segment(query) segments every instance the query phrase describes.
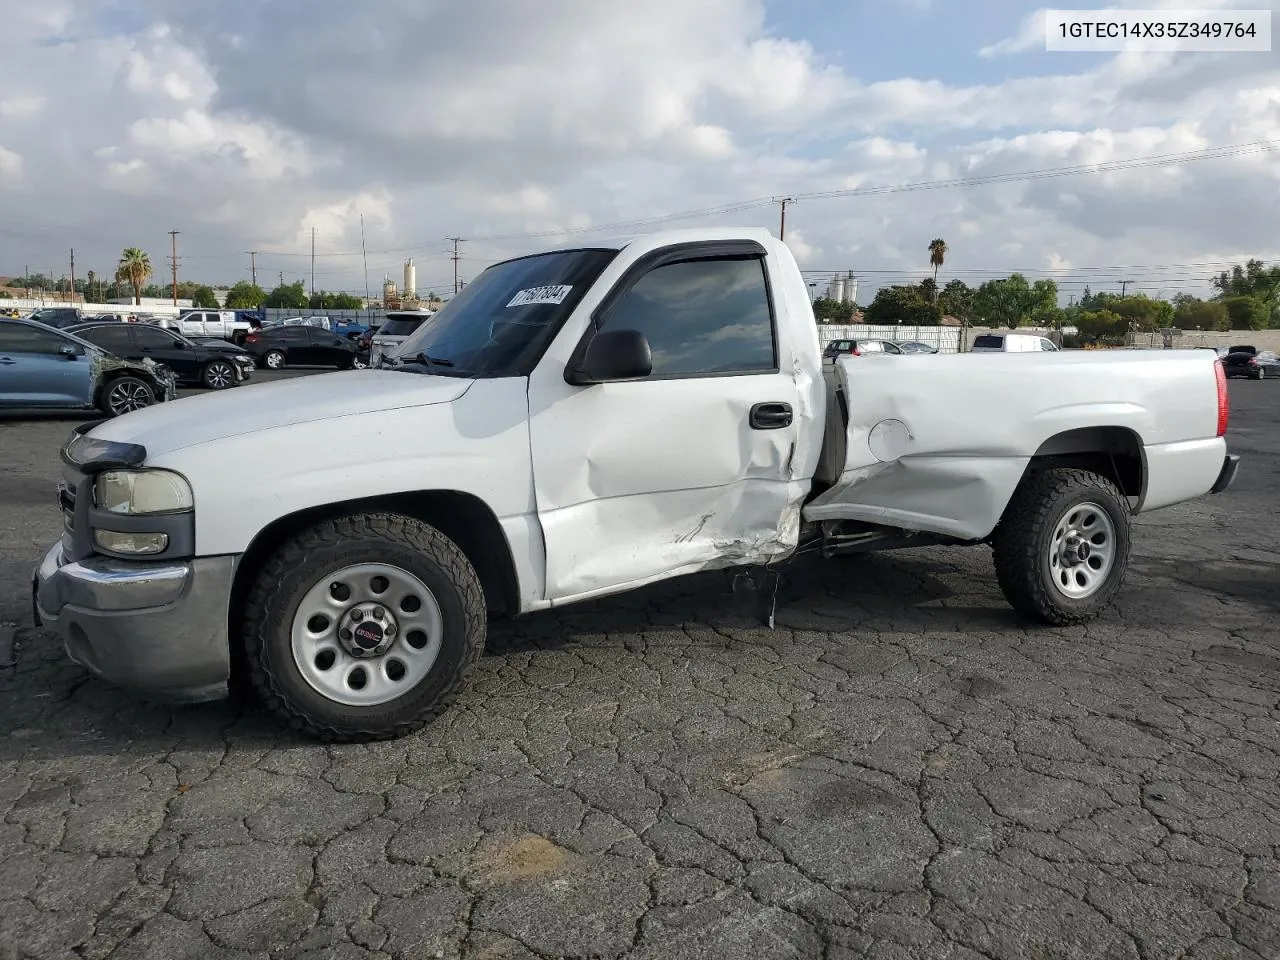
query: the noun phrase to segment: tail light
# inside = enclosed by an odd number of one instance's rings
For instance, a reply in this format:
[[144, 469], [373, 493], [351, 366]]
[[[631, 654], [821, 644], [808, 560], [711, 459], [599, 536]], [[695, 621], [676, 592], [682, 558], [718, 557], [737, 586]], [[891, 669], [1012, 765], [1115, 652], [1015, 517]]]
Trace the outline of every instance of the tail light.
[[1226, 434], [1229, 418], [1229, 398], [1227, 380], [1224, 366], [1221, 360], [1216, 360], [1214, 365], [1217, 388], [1217, 407], [1218, 413], [1217, 436], [1222, 438]]
[[1249, 366], [1254, 367], [1258, 366], [1258, 362], [1256, 357], [1249, 359], [1248, 364]]
[[852, 356], [861, 356], [861, 353], [857, 347], [853, 347], [850, 352]]
[[260, 341], [260, 335], [256, 333], [248, 333], [245, 337], [245, 343], [254, 343]]

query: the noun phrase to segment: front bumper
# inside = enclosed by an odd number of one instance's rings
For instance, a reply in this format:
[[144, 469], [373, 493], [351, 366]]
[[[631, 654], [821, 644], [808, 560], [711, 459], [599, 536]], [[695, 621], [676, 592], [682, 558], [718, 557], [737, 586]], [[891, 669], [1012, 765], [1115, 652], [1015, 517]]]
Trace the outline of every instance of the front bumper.
[[1240, 455], [1227, 454], [1224, 458], [1223, 464], [1217, 479], [1210, 491], [1213, 495], [1226, 490], [1234, 481], [1239, 465]]
[[37, 624], [59, 634], [71, 659], [103, 679], [175, 702], [198, 702], [226, 697], [230, 670], [228, 614], [232, 583], [238, 556], [222, 556], [183, 561], [153, 562], [114, 560], [96, 556], [68, 563], [61, 542], [52, 546], [33, 575], [33, 613]]

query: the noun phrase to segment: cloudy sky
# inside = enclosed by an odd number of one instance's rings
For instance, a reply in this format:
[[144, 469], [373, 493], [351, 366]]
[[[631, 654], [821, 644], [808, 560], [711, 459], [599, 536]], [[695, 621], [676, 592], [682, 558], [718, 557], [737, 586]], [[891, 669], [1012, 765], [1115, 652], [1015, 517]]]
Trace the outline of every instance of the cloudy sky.
[[[1012, 0], [646, 0], [646, 4], [574, 0], [371, 0], [363, 4], [325, 0], [0, 0], [0, 274], [64, 271], [74, 246], [78, 271], [110, 272], [122, 246], [141, 245], [164, 271], [171, 229], [177, 229], [183, 278], [226, 284], [249, 278], [249, 250], [257, 250], [259, 282], [310, 278], [312, 228], [316, 229], [316, 287], [364, 292], [359, 215], [364, 217], [371, 285], [413, 256], [421, 288], [451, 289], [450, 237], [460, 236], [464, 279], [497, 259], [559, 241], [533, 236], [572, 228], [582, 240], [622, 232], [617, 223], [755, 201], [757, 205], [673, 224], [755, 223], [778, 227], [770, 197], [912, 184], [1175, 154], [1280, 139], [1280, 54], [1046, 53], [1037, 7]], [[952, 248], [940, 277], [974, 281], [1015, 270], [1058, 279], [1064, 294], [1130, 285], [1156, 296], [1203, 291], [1203, 279], [1230, 260], [1280, 259], [1280, 152], [1254, 150], [1216, 159], [1038, 180], [802, 200], [788, 209], [786, 237], [808, 271], [852, 270], [861, 277], [863, 303], [877, 284], [926, 275], [928, 242], [940, 235]], [[1197, 1], [1194, 7], [1280, 8], [1280, 0]], [[1128, 6], [1177, 8], [1189, 4], [1146, 0]]]

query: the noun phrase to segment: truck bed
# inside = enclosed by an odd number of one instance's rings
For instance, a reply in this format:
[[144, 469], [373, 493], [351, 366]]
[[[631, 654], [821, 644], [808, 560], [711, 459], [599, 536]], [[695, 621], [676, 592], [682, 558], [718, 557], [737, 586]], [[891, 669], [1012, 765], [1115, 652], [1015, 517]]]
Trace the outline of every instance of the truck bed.
[[1035, 354], [953, 354], [843, 357], [824, 367], [828, 396], [824, 446], [815, 479], [821, 492], [803, 508], [806, 521], [853, 520], [971, 540], [990, 535], [1033, 455], [1059, 452], [1099, 436], [1125, 437], [1142, 456], [1142, 488], [1131, 500], [1136, 511], [1167, 505], [1207, 493], [1221, 467], [1226, 444], [1217, 435], [1217, 390], [1213, 354], [1201, 350], [1165, 351], [1114, 350]]

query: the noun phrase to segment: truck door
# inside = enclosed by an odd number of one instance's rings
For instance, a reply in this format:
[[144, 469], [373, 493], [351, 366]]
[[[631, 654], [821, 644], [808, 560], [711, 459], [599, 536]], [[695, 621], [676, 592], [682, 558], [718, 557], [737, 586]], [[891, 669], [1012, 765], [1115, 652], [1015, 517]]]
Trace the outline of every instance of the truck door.
[[639, 330], [648, 339], [653, 357], [653, 373], [643, 380], [577, 386], [565, 383], [563, 363], [544, 358], [530, 378], [530, 418], [536, 506], [545, 541], [547, 598], [554, 601], [607, 592], [682, 573], [762, 560], [787, 552], [798, 538], [799, 502], [808, 483], [792, 481], [791, 468], [797, 435], [799, 388], [790, 372], [783, 372], [764, 249], [751, 241], [669, 247], [641, 259], [621, 280], [594, 315], [594, 330]]

